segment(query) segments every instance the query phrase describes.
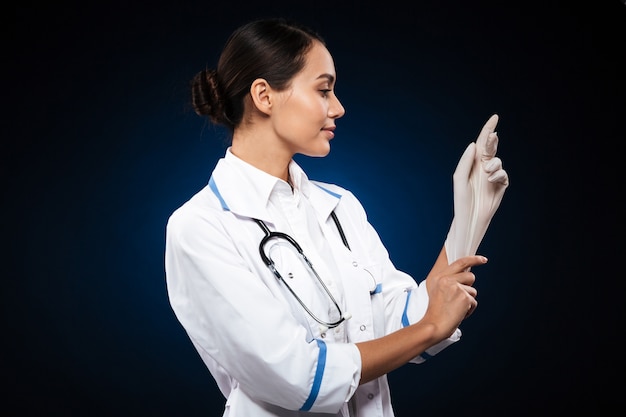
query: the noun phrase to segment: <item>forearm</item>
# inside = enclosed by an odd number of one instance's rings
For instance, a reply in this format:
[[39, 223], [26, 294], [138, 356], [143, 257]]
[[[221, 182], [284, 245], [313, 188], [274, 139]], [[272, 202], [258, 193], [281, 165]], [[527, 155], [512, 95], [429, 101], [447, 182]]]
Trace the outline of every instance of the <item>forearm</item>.
[[361, 377], [360, 384], [368, 382], [384, 375], [402, 366], [441, 340], [436, 334], [436, 325], [422, 321], [399, 330], [381, 338], [356, 344], [360, 352], [362, 364]]
[[[361, 383], [366, 383], [400, 367], [419, 355], [439, 341], [435, 336], [436, 325], [428, 322], [421, 321], [381, 338], [357, 344], [362, 360]], [[448, 266], [445, 248], [443, 246], [428, 276], [435, 276]]]
[[472, 286], [475, 280], [475, 276], [470, 270], [473, 266], [482, 265], [488, 261], [484, 256], [472, 256], [464, 257], [448, 265], [445, 249], [442, 249], [427, 279], [428, 307], [422, 318], [417, 322], [380, 338], [356, 344], [361, 356], [361, 384], [365, 383], [382, 376], [402, 366], [434, 346], [451, 337], [456, 331], [462, 321], [470, 315], [476, 307], [476, 290]]

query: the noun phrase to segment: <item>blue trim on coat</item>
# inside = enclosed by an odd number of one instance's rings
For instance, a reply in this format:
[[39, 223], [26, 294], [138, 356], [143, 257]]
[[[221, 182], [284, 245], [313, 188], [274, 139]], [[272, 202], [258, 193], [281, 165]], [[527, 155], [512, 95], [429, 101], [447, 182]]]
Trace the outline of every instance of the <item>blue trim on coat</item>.
[[311, 390], [309, 396], [302, 407], [301, 407], [300, 411], [309, 411], [313, 405], [319, 393], [324, 372], [326, 361], [327, 347], [324, 341], [316, 339], [319, 349], [318, 360], [316, 372]]
[[336, 198], [340, 199], [342, 197], [341, 194], [336, 193], [325, 188], [318, 184], [314, 184], [324, 191], [333, 196]]
[[406, 327], [410, 325], [407, 312], [408, 312], [408, 308], [409, 302], [412, 292], [410, 290], [408, 291], [407, 292], [407, 296], [405, 305], [404, 310], [402, 316], [402, 323], [403, 327]]
[[[382, 283], [378, 283], [373, 291], [370, 291], [370, 295], [374, 295], [382, 292]], [[406, 308], [405, 306], [405, 310], [406, 312]]]
[[211, 176], [209, 181], [209, 185], [211, 189], [217, 197], [222, 207], [225, 211], [230, 211], [230, 210], [220, 193], [214, 180], [213, 176]]
[[[407, 297], [404, 310], [402, 316], [402, 323], [403, 327], [406, 327], [410, 325], [407, 312], [408, 312], [408, 308], [410, 297], [412, 293], [412, 291], [408, 291], [407, 293]], [[423, 353], [419, 355], [423, 360], [427, 360], [431, 358], [433, 356], [424, 351]]]

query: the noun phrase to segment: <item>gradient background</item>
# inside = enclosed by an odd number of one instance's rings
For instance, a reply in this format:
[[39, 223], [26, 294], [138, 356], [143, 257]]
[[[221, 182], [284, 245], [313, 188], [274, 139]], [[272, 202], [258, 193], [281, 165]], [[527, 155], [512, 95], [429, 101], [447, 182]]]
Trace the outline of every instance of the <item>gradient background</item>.
[[421, 280], [441, 247], [452, 216], [451, 175], [464, 148], [491, 114], [499, 113], [500, 156], [512, 182], [480, 250], [491, 262], [476, 271], [480, 305], [475, 315], [463, 323], [464, 339], [424, 365], [402, 367], [389, 375], [398, 416], [544, 415], [547, 409], [593, 414], [599, 407], [613, 407], [616, 416], [624, 412], [624, 290], [623, 163], [625, 132], [624, 43], [626, 39], [626, 6], [619, 0], [577, 2], [555, 1], [388, 1], [370, 5], [359, 2], [232, 2], [205, 1], [140, 2], [120, 1], [13, 5], [5, 47], [2, 127], [2, 343], [3, 409], [49, 416], [220, 416], [224, 400], [168, 305], [163, 269], [164, 227], [171, 212], [207, 183], [212, 168], [225, 149], [225, 135], [194, 114], [189, 105], [188, 82], [198, 70], [215, 64], [225, 39], [236, 26], [253, 18], [278, 15], [295, 18], [317, 29], [326, 38], [338, 71], [337, 93], [348, 112], [339, 122], [330, 155], [322, 159], [297, 158], [311, 177], [348, 187], [361, 199], [397, 266]]

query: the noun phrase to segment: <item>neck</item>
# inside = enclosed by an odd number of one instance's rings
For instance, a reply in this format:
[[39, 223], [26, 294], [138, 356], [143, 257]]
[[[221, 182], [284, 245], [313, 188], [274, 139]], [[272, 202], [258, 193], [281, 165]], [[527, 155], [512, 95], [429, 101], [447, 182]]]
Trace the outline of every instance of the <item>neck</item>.
[[284, 150], [284, 149], [276, 146], [276, 141], [270, 141], [262, 136], [256, 135], [254, 137], [234, 134], [231, 149], [231, 151], [234, 155], [255, 167], [267, 173], [283, 180], [289, 182], [289, 174], [288, 170], [293, 154]]

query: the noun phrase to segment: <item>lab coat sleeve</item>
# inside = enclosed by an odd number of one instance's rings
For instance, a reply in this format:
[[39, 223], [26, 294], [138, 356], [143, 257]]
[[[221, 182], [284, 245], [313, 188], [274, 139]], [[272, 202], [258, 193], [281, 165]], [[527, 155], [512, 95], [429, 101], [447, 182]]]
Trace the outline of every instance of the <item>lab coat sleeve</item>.
[[294, 319], [285, 303], [279, 302], [259, 276], [262, 264], [258, 255], [258, 241], [251, 242], [242, 225], [246, 223], [230, 213], [215, 209], [211, 210], [188, 203], [173, 213], [167, 224], [165, 262], [167, 288], [171, 306], [176, 316], [202, 356], [209, 357], [231, 376], [246, 394], [255, 400], [269, 403], [291, 410], [299, 410], [306, 404], [310, 411], [336, 413], [350, 397], [358, 385], [360, 374], [360, 358], [358, 350], [354, 344], [324, 344], [314, 340], [307, 343], [305, 329]]
[[[408, 325], [417, 322], [423, 318], [427, 307], [429, 299], [425, 279], [419, 285], [418, 289], [413, 292], [407, 301], [407, 305], [405, 318], [403, 320], [403, 325]], [[447, 347], [460, 340], [462, 333], [458, 327], [450, 337], [432, 346], [423, 353], [412, 360], [410, 362], [419, 364], [442, 351]]]
[[[343, 191], [342, 198], [351, 212], [350, 218], [353, 219], [353, 225], [363, 237], [357, 241], [365, 242], [366, 246], [367, 257], [379, 266], [382, 297], [384, 298], [385, 312], [385, 334], [390, 333], [417, 322], [423, 318], [428, 305], [429, 299], [425, 279], [418, 285], [415, 279], [406, 273], [397, 269], [391, 260], [387, 250], [373, 226], [369, 223], [365, 210], [355, 196], [348, 191]], [[410, 362], [421, 363], [430, 357], [435, 355], [452, 344], [460, 340], [461, 333], [460, 329], [456, 329], [450, 337], [431, 347], [423, 354], [415, 358]]]

